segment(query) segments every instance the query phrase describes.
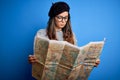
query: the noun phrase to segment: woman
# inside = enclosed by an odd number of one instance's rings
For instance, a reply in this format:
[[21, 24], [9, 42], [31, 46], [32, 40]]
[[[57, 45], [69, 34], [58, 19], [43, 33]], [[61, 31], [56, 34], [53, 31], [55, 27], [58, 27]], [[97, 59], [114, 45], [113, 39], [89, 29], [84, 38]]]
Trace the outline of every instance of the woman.
[[[69, 12], [70, 8], [68, 4], [64, 2], [57, 2], [53, 4], [52, 5], [50, 9], [48, 14], [49, 16], [49, 18], [48, 25], [46, 29], [42, 29], [38, 31], [36, 37], [42, 36], [47, 38], [51, 40], [66, 41], [74, 45], [76, 45], [76, 40], [75, 36], [72, 31], [71, 26], [70, 18], [70, 14]], [[29, 55], [28, 59], [30, 63], [34, 63], [38, 61], [37, 60], [35, 56], [33, 55]], [[94, 66], [99, 66], [97, 65], [101, 62], [99, 61], [101, 60], [97, 59]]]

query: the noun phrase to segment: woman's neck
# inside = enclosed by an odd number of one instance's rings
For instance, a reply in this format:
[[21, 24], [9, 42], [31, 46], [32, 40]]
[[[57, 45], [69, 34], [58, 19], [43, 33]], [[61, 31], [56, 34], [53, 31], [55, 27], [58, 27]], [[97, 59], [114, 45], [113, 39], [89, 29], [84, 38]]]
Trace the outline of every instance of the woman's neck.
[[55, 27], [55, 30], [58, 31], [62, 31], [62, 28], [59, 28]]

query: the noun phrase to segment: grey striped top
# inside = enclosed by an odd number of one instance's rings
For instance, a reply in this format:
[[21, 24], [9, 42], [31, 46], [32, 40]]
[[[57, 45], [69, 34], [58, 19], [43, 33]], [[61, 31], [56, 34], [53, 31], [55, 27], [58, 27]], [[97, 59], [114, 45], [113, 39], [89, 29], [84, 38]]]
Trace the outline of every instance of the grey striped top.
[[[46, 29], [42, 29], [38, 30], [38, 31], [36, 35], [36, 37], [41, 37], [39, 36], [43, 37], [48, 38], [47, 34], [46, 33]], [[63, 35], [62, 31], [56, 31], [56, 36], [58, 40], [59, 41], [63, 41]], [[77, 41], [74, 33], [74, 39], [75, 45], [77, 45]]]

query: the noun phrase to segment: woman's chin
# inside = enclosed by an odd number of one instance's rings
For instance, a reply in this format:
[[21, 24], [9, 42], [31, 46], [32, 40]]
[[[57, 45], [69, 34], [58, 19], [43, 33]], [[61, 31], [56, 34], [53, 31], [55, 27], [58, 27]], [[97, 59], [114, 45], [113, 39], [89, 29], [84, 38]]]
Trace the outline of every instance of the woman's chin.
[[61, 25], [60, 28], [61, 28], [65, 27]]

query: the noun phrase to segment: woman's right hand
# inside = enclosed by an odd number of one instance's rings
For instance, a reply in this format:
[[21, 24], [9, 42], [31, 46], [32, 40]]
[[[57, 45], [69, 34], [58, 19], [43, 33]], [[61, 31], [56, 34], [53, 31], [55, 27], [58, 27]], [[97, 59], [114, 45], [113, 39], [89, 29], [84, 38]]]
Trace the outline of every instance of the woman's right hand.
[[36, 55], [29, 55], [28, 58], [29, 63], [34, 63], [38, 62], [38, 59], [34, 56]]

